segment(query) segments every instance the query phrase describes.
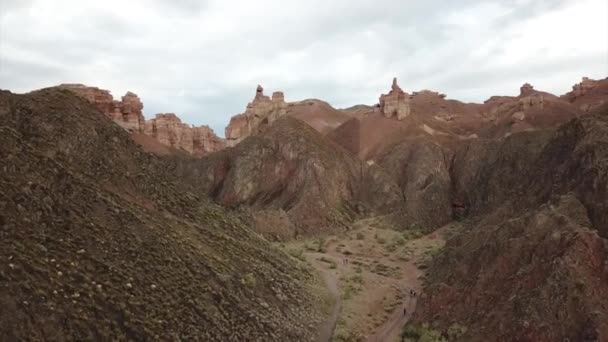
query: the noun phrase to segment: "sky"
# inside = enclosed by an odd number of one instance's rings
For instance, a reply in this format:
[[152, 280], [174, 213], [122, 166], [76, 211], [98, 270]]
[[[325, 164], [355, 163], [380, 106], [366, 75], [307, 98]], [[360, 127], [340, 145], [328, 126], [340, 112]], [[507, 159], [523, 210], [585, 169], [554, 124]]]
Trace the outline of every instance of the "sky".
[[608, 0], [460, 0], [456, 1], [424, 0], [235, 0], [0, 0], [0, 88], [19, 93], [63, 83], [81, 83], [110, 90], [116, 99], [128, 91], [138, 94], [144, 103], [144, 115], [150, 119], [155, 113], [174, 112], [189, 124], [209, 124], [221, 137], [231, 116], [242, 112], [254, 95], [257, 84], [262, 84], [267, 95], [280, 89], [288, 102], [320, 97], [339, 109], [359, 104], [376, 104], [380, 94], [388, 92], [393, 77], [398, 77], [400, 86], [408, 92], [429, 89], [445, 93], [450, 98], [468, 102], [481, 102], [493, 95], [517, 95], [521, 84], [529, 82], [537, 89], [562, 95], [584, 76], [597, 79], [608, 77]]

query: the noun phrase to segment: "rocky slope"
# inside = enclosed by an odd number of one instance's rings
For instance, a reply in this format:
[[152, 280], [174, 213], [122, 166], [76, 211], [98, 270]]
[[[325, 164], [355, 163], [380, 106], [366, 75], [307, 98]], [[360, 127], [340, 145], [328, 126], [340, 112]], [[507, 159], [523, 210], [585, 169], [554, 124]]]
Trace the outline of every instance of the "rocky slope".
[[419, 302], [415, 320], [418, 324], [430, 322], [432, 328], [444, 332], [457, 325], [467, 327], [467, 333], [459, 337], [461, 341], [511, 340], [522, 341], [604, 341], [608, 335], [607, 313], [608, 245], [605, 239], [599, 236], [588, 219], [584, 206], [573, 196], [563, 196], [531, 210], [505, 215], [505, 210], [499, 210], [448, 242], [441, 254], [435, 258], [430, 268], [424, 295]]
[[556, 131], [520, 132], [500, 141], [470, 143], [455, 155], [452, 166], [452, 178], [456, 197], [461, 196], [471, 220], [464, 231], [448, 242], [446, 248], [432, 263], [426, 290], [415, 321], [419, 324], [428, 323], [437, 330], [446, 331], [454, 322], [469, 328], [462, 340], [473, 341], [492, 340], [550, 341], [566, 339], [580, 341], [604, 340], [608, 336], [606, 292], [608, 246], [606, 226], [608, 220], [608, 110], [600, 108], [598, 113], [571, 120]]
[[392, 220], [394, 225], [401, 228], [416, 227], [424, 231], [429, 232], [447, 223], [453, 219], [452, 206], [453, 202], [451, 194], [452, 188], [450, 174], [451, 151], [438, 144], [424, 140], [409, 140], [398, 145], [382, 158], [379, 164], [394, 179], [398, 182], [405, 201], [404, 205]]
[[396, 184], [377, 167], [370, 167], [324, 137], [305, 123], [288, 116], [278, 120], [264, 132], [247, 138], [236, 146], [214, 154], [193, 165], [184, 166], [177, 172], [181, 177], [198, 183], [198, 191], [208, 194], [220, 204], [231, 207], [247, 207], [275, 211], [277, 216], [284, 212], [293, 229], [277, 235], [292, 237], [296, 234], [308, 234], [330, 232], [351, 221], [358, 214], [386, 213], [402, 205], [402, 197]]
[[[143, 104], [136, 94], [129, 92], [119, 101], [114, 100], [109, 91], [80, 84], [62, 84], [59, 88], [66, 89], [86, 99], [102, 113], [109, 117], [120, 126], [131, 133], [135, 141], [148, 151], [154, 153], [166, 154], [181, 150], [198, 157], [203, 156], [222, 149], [226, 146], [225, 140], [217, 136], [209, 126], [193, 126], [185, 124], [173, 113], [157, 114], [152, 120], [145, 120], [143, 113]], [[141, 136], [142, 134], [152, 137], [161, 144], [170, 148], [157, 146], [156, 142]]]
[[23, 95], [0, 92], [0, 261], [0, 340], [181, 340], [264, 341], [309, 340], [315, 336], [315, 326], [323, 317], [319, 310], [319, 298], [311, 292], [317, 284], [311, 274], [300, 268], [286, 255], [273, 247], [231, 213], [190, 191], [193, 186], [174, 176], [172, 164], [145, 152], [133, 143], [127, 132], [102, 115], [87, 102], [65, 90], [47, 89]]

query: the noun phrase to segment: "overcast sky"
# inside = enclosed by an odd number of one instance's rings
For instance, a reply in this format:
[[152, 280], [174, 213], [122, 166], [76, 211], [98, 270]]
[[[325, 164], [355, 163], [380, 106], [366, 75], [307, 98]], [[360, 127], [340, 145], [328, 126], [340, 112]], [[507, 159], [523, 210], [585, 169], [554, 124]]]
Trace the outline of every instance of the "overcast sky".
[[111, 90], [116, 99], [130, 89], [142, 98], [147, 119], [159, 112], [176, 112], [187, 124], [208, 124], [221, 136], [231, 115], [243, 112], [258, 83], [263, 85], [268, 94], [275, 90], [284, 90], [288, 102], [318, 97], [337, 107], [376, 103], [379, 95], [389, 90], [392, 77], [397, 75], [400, 85], [407, 91], [430, 89], [446, 93], [448, 97], [469, 102], [480, 102], [492, 95], [515, 95], [523, 82], [530, 82], [538, 89], [558, 94], [566, 92], [583, 76], [602, 78], [608, 77], [608, 0], [512, 0], [496, 1], [474, 0], [443, 1], [435, 0], [237, 0], [0, 0], [0, 88], [23, 92], [67, 82], [85, 84]]

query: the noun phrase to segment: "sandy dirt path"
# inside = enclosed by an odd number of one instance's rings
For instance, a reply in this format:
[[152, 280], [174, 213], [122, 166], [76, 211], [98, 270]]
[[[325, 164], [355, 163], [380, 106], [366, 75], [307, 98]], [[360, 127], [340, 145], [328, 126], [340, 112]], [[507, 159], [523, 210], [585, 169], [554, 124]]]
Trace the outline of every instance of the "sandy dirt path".
[[339, 285], [338, 277], [335, 270], [329, 269], [327, 264], [319, 260], [322, 257], [327, 257], [327, 255], [323, 253], [304, 253], [308, 261], [321, 275], [327, 288], [334, 299], [334, 303], [330, 315], [320, 328], [318, 337], [317, 338], [317, 342], [330, 342], [332, 339], [336, 325], [342, 309], [342, 303]]
[[[367, 339], [367, 342], [397, 342], [403, 328], [412, 316], [415, 311], [417, 299], [415, 298], [410, 298], [407, 303], [407, 304], [394, 310], [389, 319], [389, 320], [379, 327], [375, 333]], [[404, 306], [406, 309], [406, 316], [403, 312]]]
[[[420, 296], [422, 289], [421, 279], [424, 275], [424, 271], [418, 268], [418, 264], [443, 245], [444, 241], [441, 234], [435, 233], [403, 238], [406, 233], [374, 227], [366, 220], [358, 222], [354, 229], [347, 233], [314, 240], [300, 241], [289, 247], [295, 250], [301, 250], [306, 260], [320, 275], [333, 301], [329, 314], [318, 330], [317, 341], [324, 342], [335, 340], [343, 341], [360, 340], [371, 342], [397, 342], [403, 329], [416, 310], [417, 298], [409, 295], [410, 289], [414, 289]], [[323, 252], [316, 252], [321, 240]]]

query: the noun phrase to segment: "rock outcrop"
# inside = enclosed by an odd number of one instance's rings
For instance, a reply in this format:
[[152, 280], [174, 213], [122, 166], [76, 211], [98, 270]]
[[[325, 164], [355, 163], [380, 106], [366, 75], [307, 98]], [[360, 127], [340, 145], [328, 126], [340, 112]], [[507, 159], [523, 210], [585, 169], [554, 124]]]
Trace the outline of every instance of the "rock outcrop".
[[528, 83], [524, 83], [520, 88], [520, 97], [523, 97], [532, 95], [534, 93], [534, 89], [533, 86]]
[[387, 94], [382, 94], [379, 99], [379, 110], [383, 113], [385, 117], [389, 118], [395, 116], [398, 120], [402, 120], [406, 117], [410, 115], [410, 95], [406, 93], [401, 89], [397, 83], [397, 78], [394, 78], [392, 84], [391, 91]]
[[287, 105], [284, 100], [284, 94], [281, 92], [274, 92], [271, 97], [264, 95], [262, 86], [258, 85], [256, 89], [256, 93], [253, 101], [248, 104], [244, 113], [232, 117], [228, 125], [225, 130], [225, 135], [228, 146], [234, 146], [245, 138], [265, 130], [268, 125], [287, 113]]
[[173, 113], [156, 114], [155, 119], [147, 120], [144, 125], [143, 133], [154, 137], [161, 143], [171, 147], [184, 150], [197, 157], [201, 157], [210, 153], [221, 150], [225, 147], [225, 141], [215, 135], [212, 129], [208, 126], [192, 126], [182, 123], [180, 119]]
[[[80, 84], [62, 84], [58, 88], [67, 89], [88, 100], [101, 112], [109, 117], [116, 123], [126, 130], [134, 134], [142, 133], [153, 137], [161, 143], [172, 148], [183, 150], [196, 157], [200, 157], [225, 148], [225, 140], [217, 136], [209, 126], [192, 126], [185, 124], [173, 113], [163, 114], [156, 114], [156, 118], [146, 121], [143, 114], [143, 104], [138, 96], [131, 92], [127, 92], [120, 101], [115, 101], [109, 91]], [[156, 149], [149, 149], [143, 139], [136, 139], [145, 149], [155, 153]]]
[[90, 102], [100, 111], [105, 114], [113, 120], [119, 125], [128, 131], [135, 132], [141, 132], [143, 128], [143, 124], [145, 120], [143, 114], [143, 104], [137, 95], [131, 92], [127, 92], [122, 98], [122, 101], [116, 101], [108, 90], [104, 90], [96, 87], [89, 87], [82, 84], [61, 84], [59, 88], [67, 89], [86, 99]]

